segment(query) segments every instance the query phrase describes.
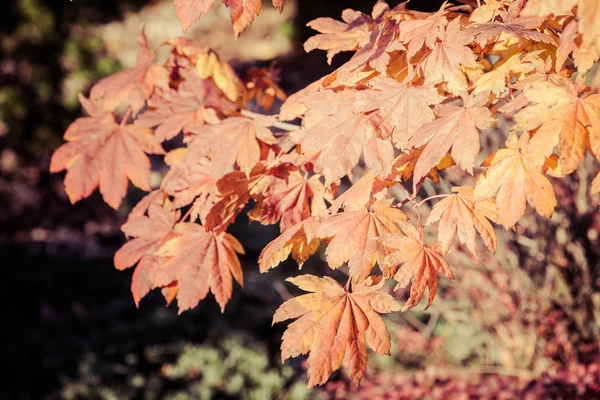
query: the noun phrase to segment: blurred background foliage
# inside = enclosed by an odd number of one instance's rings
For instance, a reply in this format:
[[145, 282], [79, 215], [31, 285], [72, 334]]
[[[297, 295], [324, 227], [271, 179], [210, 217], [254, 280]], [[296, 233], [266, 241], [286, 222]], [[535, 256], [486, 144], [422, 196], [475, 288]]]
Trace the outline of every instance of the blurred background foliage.
[[[457, 246], [449, 256], [457, 276], [456, 283], [440, 279], [441, 293], [429, 310], [391, 314], [387, 320], [393, 340], [393, 357], [371, 356], [368, 374], [359, 389], [352, 388], [343, 372], [337, 372], [326, 386], [307, 393], [304, 359], [299, 358], [280, 364], [279, 343], [285, 325], [271, 327], [272, 312], [291, 295], [283, 279], [299, 273], [291, 261], [266, 275], [258, 274], [255, 261], [261, 249], [277, 235], [277, 229], [249, 223], [244, 216], [232, 229], [247, 251], [244, 262], [245, 289], [235, 288], [234, 297], [222, 315], [212, 298], [178, 317], [175, 308], [165, 308], [160, 294], [150, 295], [136, 310], [129, 292], [130, 274], [114, 270], [111, 257], [125, 239], [119, 230], [129, 208], [143, 195], [133, 188], [121, 212], [114, 212], [96, 195], [73, 206], [67, 201], [60, 177], [47, 173], [50, 154], [61, 142], [64, 129], [81, 114], [76, 96], [101, 78], [134, 63], [137, 33], [144, 27], [152, 46], [160, 50], [162, 40], [182, 34], [170, 0], [77, 0], [73, 1], [13, 0], [3, 7], [0, 44], [0, 255], [10, 294], [4, 303], [1, 362], [10, 367], [0, 391], [0, 398], [37, 399], [202, 399], [215, 398], [274, 399], [355, 398], [359, 399], [484, 398], [600, 398], [600, 256], [598, 199], [589, 199], [587, 186], [596, 171], [592, 160], [587, 160], [575, 177], [553, 181], [561, 205], [550, 221], [531, 214], [512, 232], [498, 231], [500, 243], [497, 256], [491, 258], [482, 251], [478, 260]], [[304, 24], [322, 15], [338, 18], [345, 7], [370, 12], [373, 1], [358, 0], [299, 3], [287, 0], [283, 15], [268, 6], [238, 41], [234, 41], [226, 10], [218, 6], [190, 30], [189, 36], [215, 49], [242, 74], [248, 67], [274, 65], [280, 69], [281, 85], [289, 95], [330, 71], [349, 57], [340, 54], [329, 67], [322, 52], [304, 53], [301, 45], [311, 33]], [[501, 125], [481, 140], [490, 153], [502, 145], [507, 130]], [[452, 168], [445, 173], [442, 190], [471, 183]], [[338, 277], [317, 257], [304, 267], [303, 272]], [[414, 9], [437, 9], [436, 1], [410, 1]], [[434, 187], [425, 185], [426, 195], [434, 194]], [[408, 294], [395, 292], [401, 302]]]

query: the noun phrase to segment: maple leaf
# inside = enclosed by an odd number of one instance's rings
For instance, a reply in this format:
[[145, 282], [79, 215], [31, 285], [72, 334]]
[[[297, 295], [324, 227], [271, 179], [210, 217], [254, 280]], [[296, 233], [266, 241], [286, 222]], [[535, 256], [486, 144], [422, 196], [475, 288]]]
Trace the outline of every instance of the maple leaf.
[[322, 173], [328, 182], [334, 181], [344, 176], [357, 165], [364, 151], [365, 161], [379, 177], [389, 174], [394, 155], [393, 145], [389, 139], [377, 135], [374, 128], [374, 123], [366, 113], [375, 109], [377, 105], [372, 102], [362, 90], [345, 90], [338, 92], [330, 90], [324, 90], [319, 92], [307, 95], [297, 101], [310, 106], [312, 112], [328, 116], [306, 130], [305, 134], [301, 140], [301, 146], [303, 154], [318, 153], [315, 162], [315, 167], [317, 171]]
[[257, 205], [249, 214], [250, 218], [266, 225], [273, 224], [281, 221], [280, 225], [281, 233], [297, 223], [307, 218], [311, 215], [311, 208], [308, 201], [312, 199], [313, 207], [317, 212], [325, 210], [324, 198], [325, 190], [317, 174], [307, 180], [299, 171], [292, 171], [283, 178], [274, 177], [272, 182], [266, 190], [259, 195]]
[[337, 213], [340, 208], [342, 208], [346, 211], [357, 211], [362, 210], [366, 207], [370, 200], [375, 187], [376, 187], [376, 179], [374, 175], [371, 171], [367, 171], [362, 177], [355, 182], [342, 194], [333, 201], [330, 208], [333, 213]]
[[268, 128], [260, 125], [251, 119], [243, 117], [233, 117], [212, 125], [203, 125], [191, 130], [194, 135], [188, 146], [188, 151], [195, 157], [209, 156], [216, 170], [223, 174], [233, 170], [236, 163], [244, 173], [249, 173], [260, 160], [260, 146], [259, 141], [268, 144], [276, 144], [277, 140]]
[[[550, 81], [540, 82], [527, 86], [523, 91], [523, 95], [531, 103], [516, 114], [517, 128], [526, 131], [537, 129], [533, 137], [530, 141], [531, 156], [538, 158], [540, 162], [551, 154], [554, 147], [558, 148], [560, 168], [562, 174], [572, 173], [584, 159], [586, 142], [589, 136], [590, 143], [595, 152], [600, 149], [600, 95], [578, 90], [577, 85], [567, 78], [558, 76], [554, 78], [559, 84]], [[503, 109], [508, 109], [509, 104]]]
[[145, 153], [164, 154], [163, 149], [156, 142], [151, 130], [128, 125], [118, 125], [113, 114], [106, 114], [101, 117], [81, 117], [71, 124], [64, 135], [66, 142], [54, 152], [50, 165], [50, 172], [67, 171], [64, 182], [66, 191], [72, 204], [88, 196], [98, 187], [106, 203], [117, 210], [125, 196], [129, 179], [136, 186], [145, 191], [150, 191], [150, 161]]
[[[164, 176], [161, 186], [162, 190], [173, 197], [172, 203], [174, 208], [179, 208], [184, 207], [190, 204], [198, 197], [205, 197], [216, 190], [216, 183], [219, 178], [213, 169], [210, 160], [205, 157], [186, 157], [182, 163], [172, 166], [168, 173]], [[195, 220], [194, 215], [191, 220]]]
[[365, 373], [367, 360], [367, 341], [370, 348], [380, 354], [390, 355], [390, 337], [380, 314], [399, 310], [399, 305], [391, 296], [377, 290], [361, 288], [350, 293], [334, 280], [328, 277], [321, 278], [309, 274], [286, 280], [310, 293], [288, 300], [279, 307], [273, 318], [273, 323], [299, 318], [289, 325], [282, 338], [282, 360], [309, 353], [308, 362], [308, 387], [325, 383], [331, 374], [340, 368], [344, 359], [354, 384], [358, 385]]
[[[354, 283], [360, 283], [366, 279], [377, 261], [382, 262], [387, 254], [381, 244], [379, 239], [387, 235], [398, 232], [397, 222], [406, 220], [406, 216], [399, 209], [391, 207], [392, 199], [385, 199], [374, 202], [371, 210], [365, 209], [358, 211], [348, 211], [323, 218], [317, 229], [317, 236], [322, 239], [326, 239], [329, 241], [326, 251], [326, 259], [329, 266], [335, 269], [347, 262], [352, 279]], [[391, 275], [391, 271], [384, 268], [383, 272], [386, 276]]]
[[472, 198], [476, 202], [488, 199], [495, 196], [498, 209], [500, 223], [507, 229], [514, 226], [524, 213], [528, 202], [539, 214], [549, 218], [557, 204], [556, 198], [551, 184], [541, 171], [541, 161], [530, 155], [529, 139], [527, 132], [519, 138], [512, 132], [506, 143], [507, 148], [499, 150], [482, 165], [490, 167], [479, 177]]
[[377, 78], [369, 81], [369, 85], [373, 90], [366, 93], [377, 108], [372, 118], [377, 124], [377, 128], [389, 133], [395, 146], [401, 149], [405, 148], [408, 141], [422, 125], [436, 119], [431, 106], [438, 104], [444, 99], [434, 87], [418, 86], [408, 86], [388, 78]]
[[332, 87], [339, 85], [349, 85], [360, 81], [364, 78], [373, 74], [373, 70], [368, 70], [369, 67], [385, 76], [391, 58], [389, 53], [398, 50], [403, 50], [404, 48], [400, 42], [394, 40], [398, 30], [398, 24], [394, 21], [386, 19], [376, 24], [371, 33], [367, 44], [356, 52], [351, 59], [327, 77], [323, 82], [323, 86]]
[[135, 302], [138, 307], [142, 298], [152, 289], [156, 287], [154, 283], [154, 276], [157, 270], [161, 266], [164, 259], [154, 254], [163, 244], [175, 236], [173, 228], [180, 216], [179, 211], [171, 211], [155, 203], [148, 206], [148, 216], [142, 215], [131, 218], [120, 228], [127, 236], [135, 238], [126, 243], [115, 253], [114, 260], [115, 267], [121, 271], [137, 264], [132, 277], [131, 290]]
[[321, 33], [310, 38], [305, 42], [304, 47], [305, 51], [309, 52], [315, 49], [327, 50], [327, 61], [330, 65], [334, 56], [340, 52], [345, 51], [354, 51], [366, 45], [369, 41], [371, 31], [370, 24], [374, 21], [363, 13], [349, 9], [342, 11], [342, 22], [329, 18], [318, 18], [308, 23], [307, 26]]
[[461, 28], [460, 23], [460, 19], [456, 18], [450, 22], [447, 26], [441, 26], [439, 40], [434, 46], [428, 56], [421, 62], [419, 66], [425, 78], [425, 84], [431, 84], [446, 83], [449, 92], [455, 94], [459, 94], [468, 88], [466, 75], [462, 67], [471, 68], [477, 68], [476, 57], [472, 50], [467, 46], [467, 40], [461, 38], [458, 34]]
[[551, 36], [535, 30], [540, 26], [542, 20], [538, 18], [520, 18], [514, 19], [508, 18], [506, 22], [495, 21], [484, 23], [477, 23], [469, 26], [461, 31], [459, 35], [462, 39], [464, 37], [467, 42], [473, 41], [483, 47], [493, 40], [506, 40], [507, 38], [516, 38], [518, 42], [519, 47], [524, 48], [527, 41], [539, 42], [557, 46], [556, 41]]
[[166, 68], [152, 64], [155, 54], [153, 50], [149, 48], [144, 31], [143, 30], [138, 39], [141, 48], [138, 54], [135, 67], [114, 74], [103, 79], [92, 87], [89, 98], [95, 101], [101, 100], [103, 105], [107, 110], [112, 111], [116, 109], [121, 103], [128, 100], [134, 116], [141, 110], [152, 93], [154, 87], [161, 87], [166, 88], [168, 83], [168, 72]]
[[235, 219], [244, 208], [250, 199], [256, 196], [263, 189], [259, 185], [263, 179], [267, 176], [268, 172], [262, 164], [257, 164], [249, 174], [244, 173], [240, 171], [234, 171], [225, 175], [216, 182], [218, 194], [215, 199], [215, 204], [212, 206], [207, 214], [205, 224], [207, 229], [221, 232], [225, 230]]
[[488, 210], [496, 208], [496, 204], [489, 200], [482, 200], [487, 204], [473, 203], [473, 188], [464, 186], [451, 188], [454, 194], [441, 200], [434, 205], [427, 219], [426, 226], [439, 221], [438, 230], [438, 239], [443, 253], [447, 252], [454, 239], [457, 234], [460, 242], [467, 245], [472, 254], [476, 255], [476, 230], [479, 232], [486, 245], [490, 252], [495, 253], [497, 245], [497, 238], [493, 227], [488, 220]]
[[233, 25], [235, 37], [238, 37], [246, 28], [246, 27], [252, 23], [255, 17], [259, 15], [262, 7], [262, 0], [223, 0], [223, 3], [230, 8], [230, 19]]
[[210, 81], [203, 80], [191, 69], [188, 73], [184, 75], [185, 80], [179, 84], [177, 90], [171, 89], [158, 89], [148, 101], [149, 110], [141, 114], [134, 122], [136, 126], [151, 128], [157, 127], [155, 133], [157, 140], [161, 142], [171, 139], [182, 131], [188, 131], [197, 126], [202, 125], [206, 122], [213, 124], [220, 122], [214, 110], [208, 107], [218, 107], [223, 105], [224, 100], [220, 99], [219, 92]]
[[304, 97], [308, 95], [319, 91], [323, 77], [288, 97], [286, 101], [282, 105], [280, 110], [279, 119], [283, 121], [289, 121], [299, 117], [308, 110], [308, 106], [302, 103], [301, 102]]
[[[223, 0], [223, 2], [229, 9], [230, 19], [233, 25], [235, 37], [238, 37], [253, 21], [256, 16], [260, 13], [262, 6], [262, 0]], [[191, 25], [199, 19], [202, 14], [207, 14], [215, 2], [215, 0], [174, 0], [176, 11], [184, 33], [188, 30]], [[284, 0], [272, 0], [273, 6], [282, 12]]]
[[180, 21], [183, 32], [186, 33], [193, 23], [197, 21], [203, 13], [207, 15], [215, 1], [216, 0], [174, 0], [177, 16]]
[[195, 307], [198, 303], [206, 297], [209, 291], [213, 293], [222, 312], [231, 297], [232, 289], [232, 277], [243, 286], [243, 274], [239, 260], [236, 253], [244, 254], [242, 246], [232, 235], [225, 233], [207, 232], [204, 227], [193, 223], [178, 223], [174, 229], [178, 236], [167, 241], [156, 251], [155, 255], [166, 258], [162, 265], [154, 272], [154, 283], [158, 286], [166, 286], [177, 280], [178, 291], [176, 296], [178, 303], [179, 313]]
[[448, 22], [443, 8], [437, 12], [421, 19], [422, 18], [401, 21], [399, 27], [399, 41], [406, 44], [407, 50], [407, 58], [410, 59], [425, 45], [428, 49], [433, 49], [437, 40], [440, 36], [440, 29], [446, 26]]
[[479, 131], [489, 127], [493, 121], [492, 115], [488, 107], [484, 106], [488, 98], [482, 96], [470, 97], [463, 97], [464, 106], [459, 106], [448, 104], [444, 104], [436, 106], [437, 119], [423, 125], [415, 136], [408, 141], [407, 146], [418, 148], [422, 145], [426, 145], [415, 166], [414, 175], [415, 182], [419, 181], [429, 173], [445, 156], [449, 152], [456, 163], [463, 169], [472, 174], [476, 158], [480, 150]]
[[388, 248], [389, 254], [384, 260], [384, 264], [389, 268], [400, 263], [404, 265], [395, 273], [394, 278], [398, 283], [395, 290], [406, 287], [414, 277], [408, 300], [401, 311], [405, 311], [416, 306], [424, 295], [426, 289], [429, 289], [428, 301], [425, 309], [429, 308], [437, 292], [437, 272], [454, 281], [454, 276], [450, 267], [443, 257], [440, 242], [435, 242], [428, 246], [424, 244], [422, 227], [417, 228], [407, 223], [400, 223], [404, 235], [396, 234], [386, 236], [383, 240], [383, 245]]
[[320, 221], [319, 217], [310, 217], [285, 230], [280, 236], [271, 242], [263, 249], [259, 258], [259, 267], [261, 272], [265, 272], [275, 267], [288, 258], [291, 254], [293, 259], [298, 263], [300, 268], [317, 249], [320, 241], [316, 235], [316, 230]]

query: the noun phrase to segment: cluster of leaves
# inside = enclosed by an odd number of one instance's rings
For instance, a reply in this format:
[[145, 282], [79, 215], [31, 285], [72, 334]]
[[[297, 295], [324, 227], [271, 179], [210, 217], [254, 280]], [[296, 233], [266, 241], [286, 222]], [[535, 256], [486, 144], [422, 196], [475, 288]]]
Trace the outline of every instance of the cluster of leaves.
[[[280, 224], [281, 235], [263, 250], [258, 264], [264, 273], [291, 256], [301, 266], [325, 242], [325, 259], [332, 269], [348, 266], [349, 280], [345, 287], [328, 277], [301, 276], [289, 280], [309, 293], [287, 301], [276, 311], [274, 322], [297, 318], [283, 336], [282, 359], [308, 354], [309, 386], [323, 384], [345, 359], [354, 383], [358, 385], [366, 370], [367, 344], [378, 353], [390, 354], [390, 338], [380, 314], [414, 308], [428, 290], [427, 308], [435, 298], [439, 273], [452, 280], [454, 275], [445, 257], [456, 238], [477, 256], [477, 233], [492, 254], [498, 245], [492, 222], [512, 229], [526, 211], [527, 203], [544, 217], [551, 217], [557, 202], [549, 177], [562, 177], [575, 171], [587, 152], [600, 158], [600, 97], [587, 79], [600, 55], [600, 8], [596, 1], [489, 0], [477, 7], [444, 5], [436, 13], [422, 13], [377, 1], [370, 16], [350, 9], [343, 12], [343, 22], [321, 17], [309, 25], [320, 33], [307, 41], [304, 48], [327, 50], [329, 60], [340, 51], [355, 51], [354, 56], [338, 69], [285, 100], [278, 115], [257, 114], [247, 108], [262, 107], [267, 113], [276, 98], [285, 98], [269, 70], [254, 70], [245, 82], [212, 51], [180, 37], [165, 42], [174, 48], [164, 65], [153, 65], [154, 54], [142, 37], [137, 66], [101, 80], [81, 102], [88, 116], [75, 121], [64, 135], [67, 142], [52, 156], [51, 171], [67, 170], [65, 189], [73, 202], [90, 195], [98, 186], [106, 202], [117, 209], [126, 193], [128, 181], [149, 192], [150, 161], [146, 154], [164, 154], [161, 144], [182, 133], [185, 146], [167, 153], [164, 160], [170, 168], [159, 189], [150, 193], [132, 211], [122, 231], [131, 238], [114, 257], [118, 270], [136, 266], [131, 287], [136, 304], [152, 289], [161, 288], [168, 303], [176, 298], [180, 312], [192, 308], [211, 291], [223, 310], [231, 296], [233, 281], [244, 282], [238, 255], [244, 249], [226, 229], [249, 203], [254, 205], [248, 217], [263, 224]], [[473, 183], [417, 202], [418, 191], [427, 179], [440, 184], [440, 172], [454, 166], [473, 176]], [[477, 167], [481, 132], [493, 129], [498, 120], [512, 123], [506, 145], [484, 160], [482, 173]], [[237, 35], [260, 10], [260, 1], [227, 1]], [[185, 29], [215, 1], [174, 1]], [[393, 279], [401, 289], [413, 282], [404, 308], [381, 288]], [[441, 197], [423, 225], [419, 205]], [[438, 223], [436, 242], [425, 244], [424, 227]], [[337, 194], [341, 181], [360, 176], [343, 194]], [[600, 177], [592, 182], [592, 194], [600, 191]], [[119, 121], [117, 116], [124, 103], [129, 108]], [[300, 127], [284, 122], [300, 119]]]

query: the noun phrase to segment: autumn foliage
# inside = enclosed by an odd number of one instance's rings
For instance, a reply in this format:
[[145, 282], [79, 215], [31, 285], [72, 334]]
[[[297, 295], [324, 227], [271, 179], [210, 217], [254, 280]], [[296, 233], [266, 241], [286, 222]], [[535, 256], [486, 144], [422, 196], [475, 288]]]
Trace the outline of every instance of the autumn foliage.
[[[131, 289], [136, 304], [152, 289], [160, 288], [168, 303], [176, 299], [180, 312], [193, 308], [211, 292], [223, 311], [237, 282], [243, 286], [243, 272], [237, 255], [245, 251], [227, 229], [249, 204], [249, 219], [265, 225], [279, 224], [281, 235], [264, 248], [259, 261], [260, 272], [267, 272], [291, 256], [300, 266], [324, 244], [326, 262], [333, 270], [345, 266], [350, 280], [343, 286], [331, 278], [302, 275], [288, 280], [308, 293], [284, 302], [276, 312], [273, 323], [295, 318], [283, 336], [282, 359], [308, 354], [309, 386], [323, 384], [344, 362], [355, 385], [365, 374], [368, 347], [382, 354], [390, 354], [390, 338], [380, 314], [409, 309], [418, 305], [427, 292], [426, 308], [434, 301], [438, 279], [455, 279], [445, 255], [457, 241], [477, 257], [479, 240], [493, 254], [498, 246], [494, 224], [511, 230], [529, 207], [548, 219], [558, 204], [551, 181], [575, 172], [588, 151], [600, 160], [600, 70], [593, 67], [600, 57], [600, 4], [595, 0], [493, 0], [454, 5], [448, 2], [436, 13], [411, 12], [403, 3], [394, 8], [379, 0], [370, 15], [345, 9], [341, 21], [321, 17], [308, 25], [319, 33], [305, 42], [305, 50], [326, 50], [329, 62], [339, 51], [355, 52], [346, 64], [286, 99], [270, 69], [254, 69], [243, 79], [213, 51], [181, 37], [164, 42], [173, 49], [164, 65], [157, 65], [142, 31], [137, 66], [101, 80], [81, 102], [87, 116], [74, 121], [65, 134], [66, 143], [53, 154], [51, 172], [66, 170], [65, 189], [72, 203], [84, 199], [98, 188], [106, 203], [117, 210], [125, 196], [129, 182], [150, 193], [132, 210], [122, 230], [131, 239], [114, 255], [117, 269], [135, 268]], [[225, 0], [237, 37], [261, 11], [261, 0]], [[444, 170], [453, 167], [465, 172], [464, 184], [419, 201], [417, 196], [424, 182], [443, 183]], [[174, 0], [184, 32], [213, 5], [215, 0]], [[480, 134], [494, 130], [498, 122], [511, 126], [505, 145], [492, 154], [481, 154]], [[152, 190], [150, 180], [151, 163], [147, 154], [163, 154], [169, 169], [158, 189]], [[403, 307], [388, 292], [386, 282], [396, 281], [396, 288], [411, 286], [409, 297]], [[182, 134], [184, 146], [165, 153], [160, 144]], [[437, 224], [437, 241], [426, 244], [423, 230]], [[425, 201], [437, 201], [424, 222], [419, 208]], [[276, 99], [285, 100], [278, 115], [268, 115]], [[593, 180], [590, 194], [600, 193], [600, 175]], [[346, 191], [337, 190], [346, 182], [352, 183]], [[280, 10], [284, 1], [273, 1]]]

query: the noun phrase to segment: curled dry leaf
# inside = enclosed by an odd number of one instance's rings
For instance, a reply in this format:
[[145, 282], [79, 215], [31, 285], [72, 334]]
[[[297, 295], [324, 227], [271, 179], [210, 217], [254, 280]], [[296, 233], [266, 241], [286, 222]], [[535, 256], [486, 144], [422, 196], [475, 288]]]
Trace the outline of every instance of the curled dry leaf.
[[488, 215], [494, 216], [490, 211], [496, 209], [496, 204], [490, 200], [483, 200], [478, 203], [473, 203], [473, 187], [462, 186], [452, 188], [453, 194], [441, 200], [437, 203], [433, 207], [425, 225], [429, 225], [439, 221], [438, 230], [438, 239], [442, 252], [446, 253], [449, 249], [456, 235], [458, 235], [460, 243], [466, 244], [471, 253], [476, 255], [476, 230], [478, 231], [490, 252], [495, 253], [497, 245], [497, 238], [493, 227], [488, 220]]
[[395, 289], [405, 288], [414, 277], [408, 300], [401, 311], [405, 311], [416, 306], [424, 295], [426, 288], [430, 289], [426, 309], [430, 306], [437, 292], [438, 279], [437, 272], [450, 279], [454, 280], [454, 276], [450, 267], [442, 255], [443, 251], [439, 242], [435, 242], [428, 246], [424, 244], [422, 227], [417, 228], [407, 223], [400, 223], [404, 234], [394, 234], [383, 238], [383, 244], [390, 253], [383, 263], [389, 268], [402, 263], [402, 267], [395, 273], [394, 278], [398, 283]]
[[309, 353], [308, 362], [308, 387], [324, 384], [331, 374], [340, 368], [344, 359], [354, 385], [359, 384], [366, 370], [367, 360], [367, 345], [379, 354], [390, 354], [390, 337], [383, 320], [379, 314], [397, 311], [401, 308], [390, 295], [363, 287], [351, 293], [345, 291], [343, 287], [329, 277], [320, 278], [312, 275], [304, 275], [294, 278], [288, 278], [289, 282], [310, 293], [296, 297], [283, 303], [276, 312], [273, 318], [273, 323], [299, 318], [290, 324], [283, 335], [281, 348], [282, 360]]

